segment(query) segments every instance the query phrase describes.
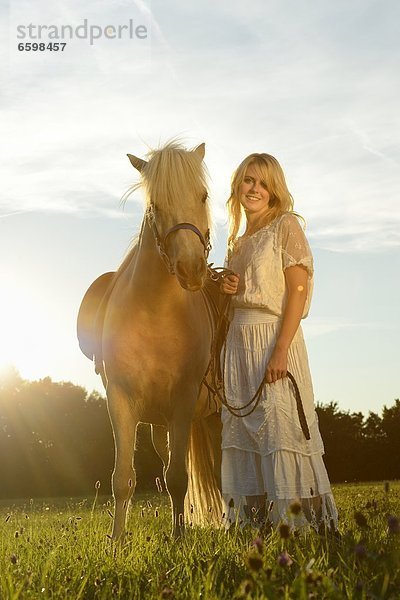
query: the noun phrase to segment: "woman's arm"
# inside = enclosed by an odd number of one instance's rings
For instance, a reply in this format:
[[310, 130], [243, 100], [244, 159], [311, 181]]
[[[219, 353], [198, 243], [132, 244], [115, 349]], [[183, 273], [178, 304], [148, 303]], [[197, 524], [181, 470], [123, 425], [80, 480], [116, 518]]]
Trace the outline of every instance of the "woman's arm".
[[287, 299], [283, 314], [281, 328], [273, 351], [266, 370], [266, 382], [272, 383], [286, 376], [287, 366], [287, 355], [289, 347], [299, 326], [302, 317], [307, 295], [308, 277], [308, 273], [306, 268], [299, 265], [294, 265], [284, 270], [287, 289]]

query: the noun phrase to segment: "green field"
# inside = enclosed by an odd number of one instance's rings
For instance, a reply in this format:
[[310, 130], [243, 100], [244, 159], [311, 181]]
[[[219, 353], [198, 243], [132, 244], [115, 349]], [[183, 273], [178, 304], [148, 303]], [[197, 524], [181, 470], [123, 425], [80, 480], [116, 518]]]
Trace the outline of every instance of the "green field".
[[0, 599], [123, 598], [205, 599], [260, 598], [314, 599], [333, 598], [371, 598], [400, 599], [400, 523], [395, 517], [400, 517], [400, 483], [333, 486], [340, 515], [341, 538], [312, 533], [281, 537], [279, 531], [260, 538], [256, 530], [218, 530], [206, 528], [189, 528], [183, 540], [174, 541], [170, 537], [170, 511], [167, 497], [162, 494], [136, 496], [129, 517], [127, 536], [123, 547], [114, 547], [107, 535], [110, 531], [112, 503], [104, 498], [14, 501], [0, 503], [0, 556], [1, 562]]

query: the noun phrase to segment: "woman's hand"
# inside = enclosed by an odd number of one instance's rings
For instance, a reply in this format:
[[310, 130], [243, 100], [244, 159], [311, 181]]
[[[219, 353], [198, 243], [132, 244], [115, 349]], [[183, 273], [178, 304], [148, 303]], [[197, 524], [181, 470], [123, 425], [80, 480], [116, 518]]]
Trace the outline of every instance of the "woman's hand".
[[225, 275], [223, 279], [221, 285], [221, 292], [227, 294], [233, 295], [237, 293], [238, 286], [239, 282], [239, 275], [233, 274], [229, 275]]
[[274, 383], [278, 380], [286, 377], [287, 373], [287, 349], [281, 347], [275, 346], [272, 354], [267, 366], [266, 371], [265, 379], [267, 383]]

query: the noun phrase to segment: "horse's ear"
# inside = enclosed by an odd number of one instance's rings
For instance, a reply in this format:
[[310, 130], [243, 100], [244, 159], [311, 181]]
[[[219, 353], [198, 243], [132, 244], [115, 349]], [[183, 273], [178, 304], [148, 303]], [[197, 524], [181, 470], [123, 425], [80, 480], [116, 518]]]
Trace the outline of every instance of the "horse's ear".
[[205, 155], [205, 143], [202, 143], [194, 149], [194, 152], [199, 156], [201, 160], [203, 160]]
[[140, 173], [143, 170], [147, 163], [146, 161], [128, 153], [127, 155], [130, 161], [134, 168], [136, 168]]

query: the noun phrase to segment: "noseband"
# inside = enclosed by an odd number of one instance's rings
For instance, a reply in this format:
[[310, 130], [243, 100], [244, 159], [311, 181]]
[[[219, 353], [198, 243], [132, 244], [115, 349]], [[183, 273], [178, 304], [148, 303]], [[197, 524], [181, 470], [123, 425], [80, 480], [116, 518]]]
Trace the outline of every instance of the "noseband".
[[208, 228], [204, 236], [195, 225], [187, 222], [178, 223], [167, 230], [164, 236], [160, 235], [156, 224], [154, 210], [154, 206], [151, 202], [146, 212], [146, 216], [153, 233], [159, 253], [165, 264], [170, 274], [175, 274], [175, 272], [170, 259], [166, 250], [166, 244], [168, 236], [174, 232], [181, 230], [189, 230], [196, 234], [203, 246], [205, 259], [206, 261], [211, 249], [210, 236], [210, 231]]

